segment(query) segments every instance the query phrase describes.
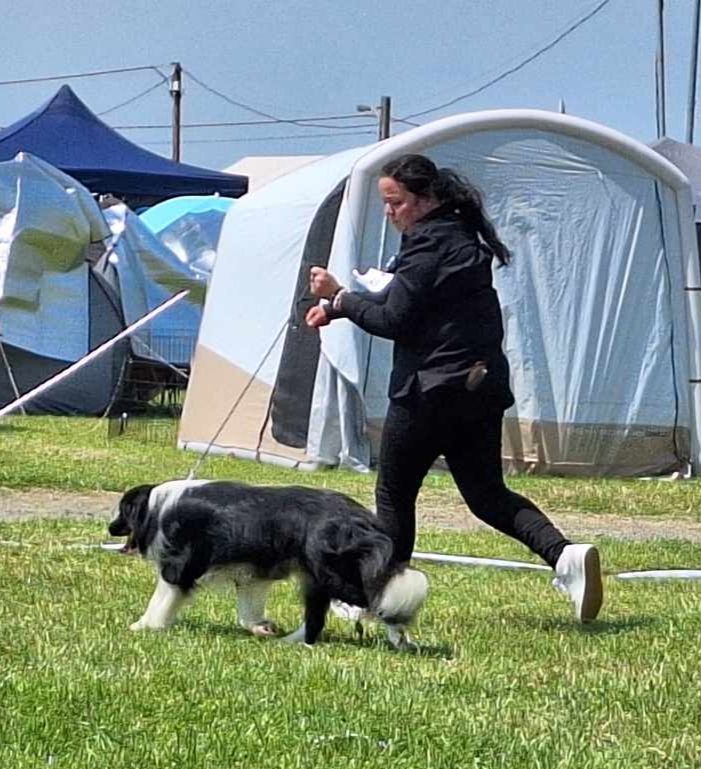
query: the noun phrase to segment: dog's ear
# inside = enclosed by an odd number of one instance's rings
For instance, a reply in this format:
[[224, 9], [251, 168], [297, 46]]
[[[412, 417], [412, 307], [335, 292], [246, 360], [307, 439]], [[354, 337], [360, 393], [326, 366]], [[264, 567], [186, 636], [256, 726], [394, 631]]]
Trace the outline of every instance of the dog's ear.
[[383, 588], [387, 580], [393, 554], [393, 546], [390, 538], [376, 527], [356, 521], [335, 522], [332, 526], [327, 527], [323, 539], [323, 560], [327, 569], [343, 579], [348, 584], [354, 585], [362, 591], [369, 601]]
[[150, 494], [154, 486], [152, 485], [141, 485], [131, 489], [124, 494], [120, 503], [120, 514], [127, 523], [132, 533], [138, 539], [140, 531], [144, 528], [149, 512], [149, 500]]

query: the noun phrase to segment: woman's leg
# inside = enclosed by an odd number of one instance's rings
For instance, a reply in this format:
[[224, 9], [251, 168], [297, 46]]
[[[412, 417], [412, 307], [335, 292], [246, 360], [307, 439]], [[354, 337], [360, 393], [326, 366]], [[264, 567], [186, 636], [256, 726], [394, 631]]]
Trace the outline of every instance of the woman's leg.
[[409, 561], [414, 546], [416, 525], [415, 516], [416, 500], [424, 478], [439, 453], [439, 441], [435, 430], [436, 424], [432, 408], [416, 397], [391, 402], [385, 420], [382, 435], [376, 489], [376, 506], [379, 520], [395, 544], [395, 556], [399, 562]]
[[444, 450], [447, 463], [461, 493], [473, 514], [497, 530], [520, 541], [554, 568], [565, 546], [571, 544], [536, 505], [528, 499], [508, 489], [503, 480], [501, 450], [502, 414], [497, 413], [475, 420], [452, 418], [448, 442]]

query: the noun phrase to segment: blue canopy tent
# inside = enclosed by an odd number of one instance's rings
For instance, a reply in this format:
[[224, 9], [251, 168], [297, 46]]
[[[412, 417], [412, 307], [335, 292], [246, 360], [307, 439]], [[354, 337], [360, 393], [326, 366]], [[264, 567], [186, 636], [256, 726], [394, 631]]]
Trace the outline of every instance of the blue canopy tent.
[[26, 151], [43, 159], [77, 180], [94, 193], [112, 194], [134, 208], [159, 202], [176, 196], [218, 194], [229, 197], [240, 197], [247, 192], [249, 178], [175, 162], [133, 144], [99, 119], [76, 95], [69, 86], [64, 85], [50, 100], [29, 115], [0, 131], [0, 161], [13, 159], [19, 151]]

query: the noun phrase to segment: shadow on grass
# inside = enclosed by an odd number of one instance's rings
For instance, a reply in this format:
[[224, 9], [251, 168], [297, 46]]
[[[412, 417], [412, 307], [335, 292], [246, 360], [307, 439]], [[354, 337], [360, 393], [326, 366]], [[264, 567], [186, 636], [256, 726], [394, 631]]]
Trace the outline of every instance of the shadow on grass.
[[196, 618], [183, 618], [178, 620], [177, 626], [184, 631], [199, 635], [205, 634], [210, 636], [223, 637], [242, 639], [250, 639], [257, 638], [236, 623], [234, 618], [230, 623], [217, 622]]
[[[452, 659], [454, 655], [454, 648], [447, 644], [431, 645], [418, 644], [418, 648], [399, 652], [385, 639], [379, 635], [365, 633], [363, 637], [350, 633], [346, 635], [326, 630], [320, 643], [368, 649], [375, 648], [410, 656], [427, 657], [439, 659]], [[228, 623], [218, 622], [197, 618], [183, 618], [177, 622], [179, 628], [186, 632], [198, 635], [202, 634], [241, 640], [257, 638], [234, 622]], [[286, 629], [280, 628], [280, 635], [271, 637], [258, 638], [261, 642], [270, 643], [280, 643], [282, 636], [295, 629]]]
[[377, 634], [370, 635], [366, 633], [362, 637], [357, 634], [344, 635], [326, 632], [324, 637], [326, 641], [338, 645], [350, 646], [358, 648], [373, 648], [382, 649], [403, 655], [441, 659], [452, 659], [454, 655], [454, 648], [448, 644], [427, 645], [415, 640], [416, 648], [399, 651], [392, 646], [387, 639], [380, 634], [385, 631], [379, 629]]
[[590, 636], [609, 635], [616, 635], [654, 627], [660, 623], [660, 617], [648, 616], [639, 616], [623, 619], [597, 620], [584, 624], [580, 623], [573, 619], [550, 618], [546, 619], [529, 618], [514, 618], [514, 624], [528, 625], [531, 629], [535, 628], [545, 631], [563, 632], [568, 631]]
[[30, 428], [26, 426], [14, 424], [10, 422], [0, 422], [0, 434], [4, 432], [14, 432], [19, 433], [26, 432], [30, 431]]

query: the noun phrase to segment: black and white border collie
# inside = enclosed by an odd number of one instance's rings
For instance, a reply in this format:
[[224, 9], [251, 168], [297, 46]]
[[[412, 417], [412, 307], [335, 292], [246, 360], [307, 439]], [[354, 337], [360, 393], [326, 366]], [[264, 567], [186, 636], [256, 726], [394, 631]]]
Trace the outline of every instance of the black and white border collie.
[[156, 588], [143, 616], [130, 629], [166, 629], [175, 620], [178, 610], [200, 582], [219, 575], [236, 583], [238, 602], [238, 624], [256, 635], [275, 635], [275, 625], [265, 618], [266, 597], [273, 581], [298, 575], [305, 605], [303, 625], [282, 640], [313, 644], [321, 633], [331, 601], [335, 600], [363, 608], [367, 617], [376, 619], [385, 624], [389, 640], [397, 648], [412, 647], [406, 629], [427, 598], [428, 584], [424, 574], [394, 561], [392, 543], [371, 512], [342, 493], [301, 487], [254, 487], [226, 481], [177, 480], [132, 488], [122, 496], [116, 518], [108, 525], [111, 536], [128, 536], [127, 545], [156, 563], [158, 578]]

